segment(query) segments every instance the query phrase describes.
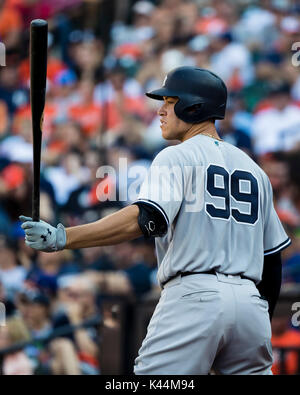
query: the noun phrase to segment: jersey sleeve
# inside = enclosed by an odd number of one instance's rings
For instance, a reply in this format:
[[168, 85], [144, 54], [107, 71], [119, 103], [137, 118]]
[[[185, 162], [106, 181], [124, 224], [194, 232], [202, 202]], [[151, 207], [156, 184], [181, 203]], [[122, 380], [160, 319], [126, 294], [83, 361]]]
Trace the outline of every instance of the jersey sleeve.
[[266, 212], [264, 226], [264, 256], [276, 253], [282, 250], [287, 247], [291, 244], [291, 240], [287, 235], [275, 210], [273, 203], [273, 193], [271, 184], [268, 178], [267, 183], [267, 196], [268, 202], [266, 206]]
[[183, 172], [176, 155], [173, 147], [168, 147], [159, 153], [154, 160], [141, 187], [137, 202], [142, 202], [156, 208], [162, 215], [168, 227], [173, 222], [179, 210], [183, 200]]

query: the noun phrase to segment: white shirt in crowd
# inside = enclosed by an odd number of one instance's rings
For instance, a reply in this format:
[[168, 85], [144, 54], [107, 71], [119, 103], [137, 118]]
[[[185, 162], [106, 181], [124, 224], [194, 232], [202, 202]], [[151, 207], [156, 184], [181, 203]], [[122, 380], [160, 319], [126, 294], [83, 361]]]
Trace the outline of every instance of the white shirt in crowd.
[[277, 109], [273, 108], [261, 111], [256, 115], [254, 117], [252, 127], [252, 134], [255, 153], [259, 155], [269, 152], [274, 152], [282, 150], [286, 151], [292, 149], [296, 143], [300, 142], [300, 108], [295, 105], [289, 105], [281, 111]]

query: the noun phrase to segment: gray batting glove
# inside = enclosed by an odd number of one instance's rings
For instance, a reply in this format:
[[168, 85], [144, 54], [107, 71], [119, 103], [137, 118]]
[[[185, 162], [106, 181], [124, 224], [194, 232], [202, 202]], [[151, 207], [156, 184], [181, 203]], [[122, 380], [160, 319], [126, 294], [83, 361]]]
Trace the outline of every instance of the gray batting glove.
[[20, 226], [25, 230], [25, 243], [30, 247], [37, 250], [47, 252], [51, 252], [58, 251], [64, 249], [66, 242], [66, 232], [64, 227], [62, 224], [58, 224], [57, 228], [56, 228], [45, 222], [41, 220], [38, 222], [34, 222], [31, 217], [20, 216], [19, 219], [24, 223]]

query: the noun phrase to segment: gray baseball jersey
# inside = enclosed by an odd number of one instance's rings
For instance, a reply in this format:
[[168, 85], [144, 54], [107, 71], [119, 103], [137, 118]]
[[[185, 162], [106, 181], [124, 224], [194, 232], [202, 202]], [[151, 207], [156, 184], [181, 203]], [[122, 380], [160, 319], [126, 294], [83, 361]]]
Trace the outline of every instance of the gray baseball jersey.
[[168, 231], [165, 236], [156, 238], [156, 247], [158, 263], [158, 280], [162, 284], [180, 272], [205, 272], [212, 269], [223, 274], [241, 274], [257, 282], [261, 280], [263, 268], [264, 255], [275, 253], [288, 246], [290, 241], [274, 209], [272, 189], [269, 179], [260, 167], [244, 152], [229, 144], [204, 135], [197, 135], [180, 144], [166, 148], [157, 155], [141, 188], [138, 200], [154, 206], [162, 213], [168, 225]]

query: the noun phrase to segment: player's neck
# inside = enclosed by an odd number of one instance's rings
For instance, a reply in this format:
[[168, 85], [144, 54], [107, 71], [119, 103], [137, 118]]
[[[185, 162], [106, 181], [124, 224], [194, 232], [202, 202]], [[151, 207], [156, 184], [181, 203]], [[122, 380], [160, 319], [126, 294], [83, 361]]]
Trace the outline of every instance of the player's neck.
[[214, 123], [213, 123], [209, 121], [207, 121], [197, 124], [193, 124], [190, 129], [186, 132], [182, 140], [182, 142], [183, 142], [199, 134], [202, 134], [213, 138], [220, 139], [220, 138], [216, 130]]

